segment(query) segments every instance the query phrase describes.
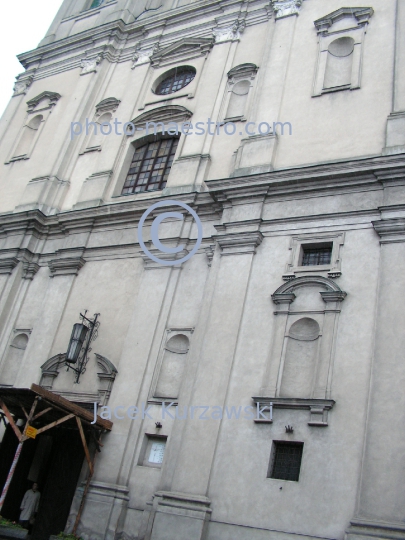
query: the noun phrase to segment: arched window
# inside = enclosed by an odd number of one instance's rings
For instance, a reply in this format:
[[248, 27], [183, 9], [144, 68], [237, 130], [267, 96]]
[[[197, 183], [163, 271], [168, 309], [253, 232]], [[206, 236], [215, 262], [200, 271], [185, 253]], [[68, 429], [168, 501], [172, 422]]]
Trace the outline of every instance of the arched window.
[[354, 52], [354, 39], [350, 37], [341, 37], [329, 43], [325, 75], [324, 84], [324, 88], [331, 88], [345, 86], [351, 84], [352, 80], [353, 50]]
[[164, 351], [163, 359], [156, 388], [154, 393], [154, 397], [165, 398], [171, 398], [176, 399], [179, 394], [181, 384], [185, 366], [185, 361], [189, 348], [189, 340], [185, 334], [176, 334], [168, 340], [165, 346]]
[[162, 190], [166, 185], [168, 176], [173, 162], [179, 139], [177, 137], [173, 137], [150, 142], [136, 148], [133, 157], [122, 192], [123, 195], [147, 191]]
[[22, 135], [20, 140], [14, 153], [15, 157], [23, 156], [29, 153], [32, 148], [34, 142], [43, 119], [43, 115], [37, 115], [29, 121], [24, 127]]
[[0, 384], [9, 385], [13, 385], [15, 382], [28, 342], [28, 335], [21, 333], [15, 336], [10, 345], [1, 371]]
[[195, 68], [188, 66], [182, 66], [168, 72], [163, 76], [163, 81], [158, 79], [158, 83], [155, 89], [155, 93], [159, 95], [165, 95], [174, 93], [188, 85], [191, 81], [195, 78], [196, 72]]

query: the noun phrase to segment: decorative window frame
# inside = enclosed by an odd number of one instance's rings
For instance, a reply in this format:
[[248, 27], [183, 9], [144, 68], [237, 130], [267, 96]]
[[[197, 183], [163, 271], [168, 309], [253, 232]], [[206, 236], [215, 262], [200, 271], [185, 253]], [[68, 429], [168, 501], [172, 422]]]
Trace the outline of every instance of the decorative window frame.
[[[286, 266], [285, 274], [282, 277], [284, 281], [289, 281], [301, 276], [311, 274], [323, 275], [333, 279], [340, 277], [342, 273], [341, 270], [342, 246], [344, 245], [345, 232], [337, 232], [335, 233], [324, 233], [304, 234], [292, 236], [290, 242], [290, 259]], [[299, 264], [302, 259], [303, 246], [321, 246], [325, 244], [332, 244], [331, 263], [326, 265], [303, 266]]]
[[67, 391], [55, 391], [53, 388], [54, 380], [59, 374], [61, 367], [65, 367], [65, 353], [60, 353], [47, 360], [41, 367], [41, 376], [39, 384], [40, 386], [72, 401], [77, 401], [83, 403], [91, 403], [98, 402], [98, 406], [106, 406], [109, 400], [114, 382], [118, 371], [112, 362], [108, 359], [95, 352], [96, 361], [97, 365], [100, 370], [97, 374], [98, 380], [98, 387], [96, 391], [92, 393], [87, 392]]
[[[250, 63], [245, 63], [232, 68], [227, 75], [228, 76], [227, 87], [221, 109], [220, 117], [223, 118], [222, 122], [229, 122], [246, 121], [249, 113], [253, 97], [253, 88], [255, 79], [259, 68], [257, 65]], [[228, 117], [226, 116], [231, 98], [233, 89], [236, 84], [245, 80], [249, 81], [250, 85], [247, 100], [245, 104], [244, 114], [233, 117]]]
[[[361, 84], [362, 61], [365, 37], [367, 30], [368, 21], [375, 11], [370, 7], [360, 7], [356, 8], [342, 8], [333, 12], [326, 16], [314, 21], [318, 36], [318, 56], [314, 79], [313, 92], [312, 96], [315, 97], [328, 93], [344, 90], [352, 90], [359, 89]], [[346, 85], [328, 88], [324, 88], [324, 83], [326, 71], [329, 45], [334, 41], [341, 37], [351, 37], [354, 41], [353, 60], [352, 64], [351, 83]], [[352, 23], [342, 28], [334, 27], [334, 25], [345, 19], [352, 19]]]
[[[168, 398], [155, 397], [155, 395], [162, 366], [163, 362], [166, 345], [171, 338], [177, 335], [182, 334], [186, 336], [189, 340], [190, 345], [191, 347], [191, 337], [194, 332], [195, 328], [194, 327], [180, 328], [168, 328], [165, 332], [161, 344], [160, 349], [153, 376], [148, 399], [148, 403], [158, 404], [162, 404], [165, 400], [168, 401]], [[177, 405], [177, 400], [174, 401], [174, 405]], [[189, 353], [189, 349], [185, 354], [187, 355]], [[174, 400], [169, 400], [172, 402]]]
[[[121, 101], [114, 97], [110, 97], [103, 100], [96, 105], [96, 110], [91, 123], [97, 123], [98, 119], [106, 113], [111, 113], [112, 117], [110, 123], [113, 123], [113, 116], [116, 111], [120, 105]], [[89, 144], [93, 135], [93, 130], [91, 130], [90, 133], [85, 134], [85, 136], [79, 155], [82, 155], [86, 153], [97, 151], [101, 151], [103, 146], [102, 144], [91, 147]]]
[[[25, 160], [30, 158], [35, 148], [36, 144], [53, 109], [61, 97], [61, 95], [57, 93], [48, 91], [45, 91], [27, 102], [28, 108], [23, 124], [19, 131], [5, 164], [9, 164], [16, 161]], [[29, 148], [25, 154], [15, 155], [28, 123], [33, 118], [39, 114], [43, 117]], [[48, 101], [41, 107], [37, 107], [45, 100]]]

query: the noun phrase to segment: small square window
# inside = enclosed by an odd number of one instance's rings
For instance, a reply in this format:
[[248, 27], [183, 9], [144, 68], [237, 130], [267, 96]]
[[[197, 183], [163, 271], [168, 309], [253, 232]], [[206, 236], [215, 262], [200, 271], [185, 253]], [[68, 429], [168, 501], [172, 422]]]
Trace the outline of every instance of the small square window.
[[331, 263], [332, 251], [332, 244], [328, 245], [303, 245], [302, 248], [303, 253], [302, 258], [301, 266], [307, 266], [328, 265]]
[[268, 476], [270, 478], [283, 480], [298, 481], [299, 477], [304, 443], [296, 442], [273, 441], [273, 447]]

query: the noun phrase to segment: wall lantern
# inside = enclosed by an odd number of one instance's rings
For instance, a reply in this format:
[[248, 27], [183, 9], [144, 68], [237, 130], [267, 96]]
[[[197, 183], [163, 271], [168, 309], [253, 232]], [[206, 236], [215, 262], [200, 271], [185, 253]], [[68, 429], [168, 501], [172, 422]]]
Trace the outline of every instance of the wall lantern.
[[87, 309], [84, 315], [80, 313], [80, 316], [83, 322], [74, 324], [67, 351], [65, 358], [65, 362], [68, 371], [70, 369], [76, 373], [76, 378], [75, 382], [79, 383], [80, 376], [86, 371], [86, 366], [89, 360], [88, 355], [91, 350], [90, 343], [95, 340], [98, 335], [97, 331], [100, 323], [97, 320], [100, 313], [94, 314], [93, 320], [86, 317]]
[[77, 361], [88, 331], [89, 329], [88, 327], [81, 323], [74, 324], [68, 348], [66, 355], [65, 362], [71, 364], [75, 364]]

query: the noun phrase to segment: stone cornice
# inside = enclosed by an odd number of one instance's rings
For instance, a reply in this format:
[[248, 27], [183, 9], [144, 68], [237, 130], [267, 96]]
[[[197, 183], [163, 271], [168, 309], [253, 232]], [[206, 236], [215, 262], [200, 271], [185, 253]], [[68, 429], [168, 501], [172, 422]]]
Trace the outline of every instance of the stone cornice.
[[[129, 61], [133, 58], [135, 45], [142, 41], [142, 48], [148, 49], [158, 45], [163, 48], [168, 47], [184, 38], [211, 40], [213, 36], [212, 31], [217, 25], [217, 19], [222, 18], [226, 19], [233, 15], [237, 18], [240, 13], [240, 0], [202, 0], [192, 4], [152, 15], [145, 19], [127, 23], [120, 19], [84, 31], [39, 47], [18, 56], [19, 60], [26, 70], [33, 69], [31, 74], [36, 79], [45, 77], [55, 72], [79, 67], [84, 52], [89, 51], [96, 56], [100, 53], [102, 57], [114, 62]], [[268, 3], [264, 0], [260, 6], [255, 3], [246, 14], [244, 24], [249, 25], [267, 21], [269, 17], [268, 10]], [[191, 32], [187, 37], [184, 32], [184, 23]], [[205, 18], [207, 24], [201, 25], [201, 18]]]
[[19, 261], [17, 258], [13, 257], [8, 257], [10, 258], [4, 258], [0, 259], [0, 274], [11, 274], [16, 266], [18, 265]]
[[255, 254], [257, 248], [261, 243], [263, 239], [263, 234], [259, 231], [254, 231], [250, 232], [229, 233], [222, 235], [216, 235], [214, 238], [216, 239], [222, 250], [221, 255], [223, 256], [249, 254]]
[[271, 397], [258, 397], [256, 396], [252, 398], [255, 404], [256, 403], [271, 405], [269, 404], [272, 403], [274, 408], [287, 409], [307, 410], [315, 407], [324, 408], [328, 410], [332, 409], [336, 401], [329, 399], [303, 398], [293, 398]]
[[23, 261], [23, 279], [32, 280], [33, 280], [40, 267], [40, 265], [34, 262]]
[[343, 188], [353, 189], [358, 188], [362, 189], [366, 188], [383, 189], [382, 178], [385, 172], [391, 177], [400, 175], [405, 165], [405, 157], [397, 155], [354, 160], [349, 161], [303, 166], [246, 176], [211, 180], [205, 182], [210, 192], [215, 199], [221, 201], [228, 199], [234, 200], [243, 197], [252, 197], [267, 188], [266, 197], [273, 197], [284, 196], [290, 194], [299, 195], [321, 190], [337, 191]]
[[[363, 227], [370, 227], [372, 222], [383, 243], [391, 241], [402, 242], [405, 235], [403, 228], [405, 217], [402, 206], [394, 205], [340, 213], [287, 217], [283, 216], [276, 219], [255, 219], [233, 222], [221, 222], [223, 209], [241, 203], [258, 203], [278, 196], [296, 198], [309, 196], [320, 191], [334, 193], [355, 191], [384, 190], [384, 184], [391, 181], [402, 182], [402, 174], [405, 164], [405, 157], [386, 156], [364, 160], [289, 169], [243, 178], [207, 181], [208, 190], [177, 194], [175, 198], [193, 207], [203, 221], [214, 222], [218, 233], [212, 238], [205, 238], [206, 248], [216, 240], [222, 249], [222, 254], [254, 252], [262, 239], [262, 234], [268, 235], [281, 226], [303, 221], [310, 222], [326, 219], [341, 220], [351, 216]], [[58, 248], [63, 246], [63, 239], [73, 233], [89, 233], [126, 227], [135, 228], [146, 209], [153, 203], [174, 197], [168, 194], [163, 197], [118, 197], [111, 202], [97, 207], [63, 212], [49, 216], [35, 210], [0, 215], [0, 239], [12, 236], [29, 237], [42, 240], [51, 239], [60, 240]], [[86, 248], [81, 257], [92, 260], [114, 257], [140, 257], [139, 248], [134, 235], [134, 242], [123, 245], [116, 244]], [[28, 264], [47, 265], [50, 260], [60, 258], [54, 253], [36, 253], [34, 258], [32, 253], [18, 247], [0, 251], [0, 257], [7, 259], [14, 257], [27, 263], [24, 269], [25, 277], [32, 278], [37, 267]], [[151, 219], [158, 213], [152, 212]], [[311, 191], [306, 191], [310, 184]], [[165, 211], [171, 210], [165, 206]]]
[[347, 295], [347, 293], [343, 291], [335, 291], [331, 292], [329, 291], [327, 292], [320, 292], [320, 294], [322, 298], [325, 303], [329, 303], [342, 302], [345, 298]]
[[78, 273], [85, 263], [86, 262], [82, 256], [78, 255], [79, 256], [66, 257], [62, 257], [50, 260], [48, 264], [50, 271], [51, 277], [71, 275], [78, 275]]
[[393, 219], [385, 219], [378, 221], [373, 222], [374, 229], [380, 237], [380, 244], [405, 242], [405, 218], [395, 218]]

